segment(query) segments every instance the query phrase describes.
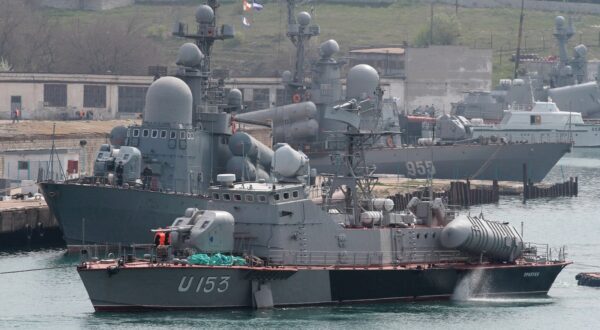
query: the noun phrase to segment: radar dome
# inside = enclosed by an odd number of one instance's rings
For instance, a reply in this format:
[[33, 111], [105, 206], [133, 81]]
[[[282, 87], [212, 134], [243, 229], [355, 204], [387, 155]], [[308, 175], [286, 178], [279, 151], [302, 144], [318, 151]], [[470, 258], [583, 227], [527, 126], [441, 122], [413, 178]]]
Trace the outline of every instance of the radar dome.
[[233, 88], [235, 89], [231, 89], [227, 95], [227, 104], [231, 106], [240, 106], [242, 103], [242, 92], [238, 89]]
[[565, 18], [562, 16], [557, 16], [555, 19], [555, 24], [557, 28], [561, 28], [563, 27], [565, 22]]
[[192, 43], [184, 43], [180, 48], [178, 52], [178, 56], [176, 64], [188, 67], [195, 67], [200, 66], [204, 56], [196, 44]]
[[292, 73], [288, 70], [287, 70], [282, 73], [282, 82], [287, 83], [292, 81]]
[[364, 99], [373, 95], [375, 90], [379, 84], [379, 76], [376, 70], [371, 66], [364, 64], [359, 64], [350, 69], [347, 76], [346, 99]]
[[303, 11], [303, 12], [298, 13], [297, 18], [297, 22], [302, 26], [306, 26], [310, 24], [311, 20], [311, 15], [307, 12]]
[[197, 9], [195, 14], [196, 18], [196, 21], [199, 23], [207, 24], [212, 22], [214, 18], [214, 12], [212, 8], [210, 6], [206, 5], [200, 5]]
[[575, 53], [580, 57], [586, 57], [587, 53], [588, 50], [586, 46], [582, 44], [579, 45], [575, 47], [574, 48]]
[[148, 89], [146, 96], [146, 101], [144, 117], [144, 122], [176, 125], [181, 124], [189, 126], [192, 122], [192, 94], [190, 88], [180, 79], [168, 76], [159, 79], [153, 82]]
[[125, 140], [127, 136], [127, 127], [123, 126], [116, 126], [111, 130], [109, 138], [110, 144], [115, 147], [118, 148], [125, 144]]
[[338, 44], [336, 40], [331, 39], [327, 41], [326, 41], [321, 44], [319, 49], [321, 57], [324, 58], [328, 58], [332, 57], [335, 53], [339, 52], [340, 49]]

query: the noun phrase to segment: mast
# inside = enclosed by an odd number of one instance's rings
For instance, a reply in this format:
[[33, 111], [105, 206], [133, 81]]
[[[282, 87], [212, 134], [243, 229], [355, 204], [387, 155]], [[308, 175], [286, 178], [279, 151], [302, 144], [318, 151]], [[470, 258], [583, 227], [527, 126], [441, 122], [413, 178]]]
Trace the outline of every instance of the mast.
[[295, 64], [291, 79], [287, 84], [291, 96], [296, 90], [304, 88], [305, 73], [304, 75], [305, 52], [305, 45], [311, 37], [320, 35], [320, 29], [318, 25], [309, 25], [312, 19], [309, 13], [305, 12], [300, 12], [296, 17], [294, 14], [297, 0], [287, 0], [288, 27], [287, 36], [295, 47], [296, 51]]
[[514, 76], [515, 80], [518, 76], [518, 72], [520, 61], [521, 45], [524, 16], [524, 1], [526, 0], [522, 0], [521, 3], [521, 10], [519, 24], [518, 37], [515, 62]]

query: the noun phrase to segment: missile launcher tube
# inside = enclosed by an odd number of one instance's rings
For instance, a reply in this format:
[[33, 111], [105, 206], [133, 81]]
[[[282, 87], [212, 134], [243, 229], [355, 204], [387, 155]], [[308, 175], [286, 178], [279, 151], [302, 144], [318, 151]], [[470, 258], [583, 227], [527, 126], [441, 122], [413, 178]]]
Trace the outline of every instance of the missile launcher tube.
[[490, 221], [475, 217], [465, 216], [456, 219], [449, 223], [442, 231], [440, 239], [441, 243], [445, 248], [456, 249], [476, 255], [482, 254], [487, 257], [500, 261], [507, 261], [511, 262], [522, 255], [523, 247], [523, 243], [520, 235], [515, 228], [507, 224]]

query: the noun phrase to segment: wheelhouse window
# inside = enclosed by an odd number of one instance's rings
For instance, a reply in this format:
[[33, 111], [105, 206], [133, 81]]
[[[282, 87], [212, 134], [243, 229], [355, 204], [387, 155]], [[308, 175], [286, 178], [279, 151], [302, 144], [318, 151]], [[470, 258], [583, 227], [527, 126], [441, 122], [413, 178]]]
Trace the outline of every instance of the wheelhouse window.
[[152, 134], [151, 137], [153, 138], [157, 138], [158, 136], [158, 130], [152, 130]]
[[144, 129], [142, 132], [142, 136], [144, 137], [148, 137], [149, 135], [149, 131], [148, 129]]
[[161, 138], [164, 139], [167, 137], [167, 131], [165, 130], [161, 130], [160, 135]]

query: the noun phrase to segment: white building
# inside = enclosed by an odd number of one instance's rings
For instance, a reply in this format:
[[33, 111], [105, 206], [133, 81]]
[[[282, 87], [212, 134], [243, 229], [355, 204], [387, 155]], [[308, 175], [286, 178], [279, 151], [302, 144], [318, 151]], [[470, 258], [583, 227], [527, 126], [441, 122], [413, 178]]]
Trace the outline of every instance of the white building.
[[13, 181], [47, 179], [52, 178], [56, 180], [76, 177], [79, 173], [79, 150], [75, 149], [61, 148], [55, 149], [53, 157], [51, 157], [51, 149], [45, 148], [46, 149], [23, 150], [7, 150], [0, 153], [0, 160], [2, 164], [2, 178]]

